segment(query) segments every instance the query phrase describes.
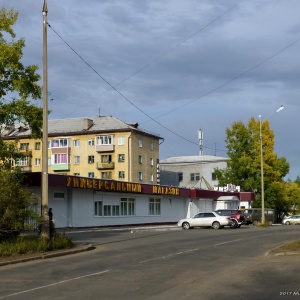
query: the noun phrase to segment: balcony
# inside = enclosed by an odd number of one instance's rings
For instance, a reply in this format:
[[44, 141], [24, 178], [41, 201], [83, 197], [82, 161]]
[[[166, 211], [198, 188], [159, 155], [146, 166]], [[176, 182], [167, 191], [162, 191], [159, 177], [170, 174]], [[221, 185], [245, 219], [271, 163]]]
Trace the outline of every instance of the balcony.
[[70, 169], [70, 164], [68, 163], [61, 163], [59, 164], [52, 164], [51, 166], [51, 170], [54, 171], [69, 171]]
[[109, 169], [113, 169], [115, 168], [115, 164], [114, 162], [102, 163], [98, 162], [97, 165], [97, 169], [100, 170]]
[[114, 151], [114, 145], [112, 144], [98, 144], [100, 145], [96, 145], [96, 151], [99, 152], [110, 152]]
[[20, 167], [22, 172], [27, 172], [25, 173], [29, 172], [32, 172], [32, 166], [30, 165], [21, 165], [23, 166], [18, 166]]
[[19, 149], [20, 153], [21, 153], [25, 156], [32, 157], [32, 150], [30, 149]]

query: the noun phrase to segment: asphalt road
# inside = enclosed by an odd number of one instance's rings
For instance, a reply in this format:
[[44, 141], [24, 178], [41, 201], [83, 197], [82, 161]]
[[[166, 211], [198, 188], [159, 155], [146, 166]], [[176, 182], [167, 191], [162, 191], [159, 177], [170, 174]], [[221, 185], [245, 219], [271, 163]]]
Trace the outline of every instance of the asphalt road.
[[128, 299], [132, 300], [153, 299], [291, 299], [300, 299], [300, 256], [267, 256], [268, 251], [283, 244], [300, 238], [300, 226], [273, 226], [268, 229], [251, 226], [243, 226], [238, 229], [227, 228], [220, 230], [207, 229], [177, 230], [122, 231], [118, 230], [81, 232], [69, 233], [75, 241], [87, 242], [96, 245], [96, 250], [69, 256], [0, 267], [0, 299], [56, 299], [70, 299], [74, 300], [91, 299]]

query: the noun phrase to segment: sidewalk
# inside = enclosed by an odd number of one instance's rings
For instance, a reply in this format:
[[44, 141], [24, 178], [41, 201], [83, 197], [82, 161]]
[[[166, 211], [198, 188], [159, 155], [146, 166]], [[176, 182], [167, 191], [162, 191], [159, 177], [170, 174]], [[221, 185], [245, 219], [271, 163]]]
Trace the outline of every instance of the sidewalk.
[[172, 224], [170, 225], [142, 225], [122, 226], [100, 227], [90, 227], [86, 228], [86, 227], [75, 228], [71, 227], [65, 228], [57, 228], [56, 231], [61, 234], [79, 233], [90, 232], [97, 232], [118, 231], [130, 231], [131, 233], [135, 232], [144, 231], [156, 231], [177, 230], [182, 230], [182, 228], [177, 226], [177, 224]]
[[31, 253], [16, 255], [8, 257], [0, 257], [0, 267], [3, 266], [13, 264], [21, 263], [29, 261], [36, 260], [51, 258], [68, 255], [88, 251], [95, 249], [94, 245], [88, 244], [75, 244], [73, 248], [69, 249], [64, 249], [60, 250], [50, 251], [46, 253]]
[[[0, 267], [2, 266], [30, 261], [50, 258], [68, 255], [88, 251], [95, 249], [94, 245], [88, 244], [75, 244], [72, 249], [65, 249], [52, 251], [45, 253], [30, 253], [17, 255], [6, 257], [0, 257]], [[56, 231], [60, 234], [73, 234], [89, 232], [96, 232], [119, 231], [130, 231], [131, 233], [145, 231], [157, 231], [182, 230], [181, 228], [175, 225], [146, 225], [142, 226], [124, 226], [104, 227], [82, 228], [57, 228]], [[37, 234], [36, 231], [27, 231], [22, 233], [22, 235], [32, 235]]]

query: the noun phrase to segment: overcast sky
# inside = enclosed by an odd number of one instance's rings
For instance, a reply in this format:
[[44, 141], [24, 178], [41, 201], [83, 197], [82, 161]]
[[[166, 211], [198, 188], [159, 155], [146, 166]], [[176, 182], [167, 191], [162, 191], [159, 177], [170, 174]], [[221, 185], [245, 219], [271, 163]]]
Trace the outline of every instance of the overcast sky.
[[[203, 151], [205, 155], [226, 156], [225, 131], [233, 122], [241, 121], [246, 125], [251, 117], [267, 119], [283, 104], [285, 109], [269, 118], [271, 128], [275, 134], [275, 150], [279, 157], [285, 157], [290, 164], [290, 174], [286, 177], [294, 180], [300, 173], [299, 113], [300, 81], [300, 0], [251, 0], [247, 1], [235, 0], [68, 0], [48, 0], [48, 61], [48, 79], [50, 119], [112, 115], [126, 122], [138, 122], [141, 128], [161, 136], [164, 140], [160, 147], [160, 158], [188, 155], [199, 155], [198, 130], [202, 129], [204, 133]], [[20, 14], [15, 29], [18, 38], [24, 37], [26, 44], [23, 60], [24, 64], [38, 64], [42, 75], [43, 18], [42, 14], [43, 0], [0, 0], [0, 5], [7, 9], [12, 8]]]

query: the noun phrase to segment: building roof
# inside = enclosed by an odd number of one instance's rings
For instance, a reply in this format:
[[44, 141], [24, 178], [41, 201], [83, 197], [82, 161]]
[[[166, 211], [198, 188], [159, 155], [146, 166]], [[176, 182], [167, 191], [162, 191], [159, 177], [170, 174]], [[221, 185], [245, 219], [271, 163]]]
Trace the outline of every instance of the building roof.
[[[60, 119], [48, 120], [48, 136], [65, 135], [108, 132], [119, 131], [133, 131], [148, 135], [161, 139], [158, 134], [151, 133], [144, 130], [138, 128], [138, 123], [127, 123], [116, 118], [111, 116], [100, 116], [96, 117], [85, 117], [64, 119]], [[31, 129], [27, 126], [21, 123], [12, 126], [6, 127], [1, 133], [2, 137], [6, 138], [13, 137], [13, 138], [20, 137], [25, 137], [31, 135]]]
[[206, 163], [210, 163], [225, 162], [231, 159], [224, 157], [213, 156], [207, 155], [199, 155], [197, 156], [186, 156], [172, 157], [160, 160], [160, 165], [172, 165], [170, 164], [176, 165], [197, 164], [202, 163], [202, 164]]

